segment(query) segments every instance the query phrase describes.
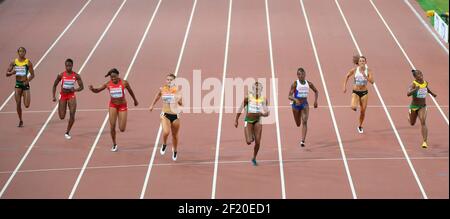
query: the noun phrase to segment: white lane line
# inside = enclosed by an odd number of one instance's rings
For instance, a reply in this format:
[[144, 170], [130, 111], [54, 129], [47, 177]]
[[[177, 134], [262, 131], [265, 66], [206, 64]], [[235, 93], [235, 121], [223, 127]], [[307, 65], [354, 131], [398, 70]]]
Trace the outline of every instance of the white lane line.
[[[387, 23], [372, 0], [370, 0], [370, 2], [380, 18], [386, 27], [398, 46], [407, 60], [410, 65], [412, 69], [416, 69], [414, 65], [405, 51], [396, 37]], [[433, 101], [438, 108], [442, 116], [448, 125], [449, 125], [449, 121], [447, 117], [441, 108], [436, 100], [432, 95], [427, 95], [430, 96]]]
[[[31, 151], [37, 141], [44, 131], [51, 119], [54, 115], [58, 107], [58, 103], [56, 105], [44, 124], [28, 148], [28, 149], [16, 167], [13, 173], [3, 187], [0, 193], [0, 197], [2, 197], [11, 182]], [[116, 12], [106, 28], [100, 37], [91, 51], [80, 69], [78, 73], [81, 74], [85, 66], [90, 59], [92, 55], [104, 37], [120, 11], [127, 0], [124, 0]]]
[[[392, 128], [399, 143], [406, 159], [409, 166], [419, 187], [422, 194], [423, 198], [427, 199], [427, 197], [426, 193], [418, 176], [406, 150], [402, 140], [393, 121], [387, 108], [385, 105], [384, 101], [380, 92], [376, 84], [374, 82], [373, 86], [379, 98], [379, 99], [383, 106], [384, 110]], [[358, 51], [359, 55], [363, 55], [358, 44], [349, 25], [345, 16], [337, 0], [335, 0], [335, 2], [344, 21], [348, 31], [356, 48]]]
[[285, 181], [283, 163], [282, 153], [281, 142], [280, 132], [278, 108], [278, 96], [277, 92], [276, 81], [273, 57], [272, 43], [271, 36], [270, 20], [269, 13], [268, 4], [267, 0], [265, 0], [265, 5], [267, 28], [269, 47], [270, 62], [271, 66], [272, 82], [272, 89], [274, 100], [274, 104], [276, 127], [278, 152], [279, 160], [280, 175], [281, 185], [282, 199], [286, 199], [285, 185]]
[[447, 54], [448, 56], [449, 52], [448, 48], [444, 45], [442, 41], [436, 34], [429, 26], [427, 22], [423, 19], [414, 7], [410, 4], [409, 0], [404, 0], [405, 4], [407, 4], [411, 10], [422, 24], [434, 38], [444, 50]]
[[[142, 190], [141, 189], [140, 199], [144, 199], [145, 193], [147, 189], [148, 185], [148, 181], [150, 176], [154, 160], [158, 146], [162, 130], [162, 126], [160, 124], [157, 134], [154, 146], [154, 149], [152, 153], [151, 158], [149, 162], [147, 171]], [[183, 42], [180, 53], [178, 59], [174, 74], [178, 76], [178, 71], [183, 57], [184, 51], [187, 41], [193, 17], [195, 12], [197, 1], [198, 0], [194, 0], [194, 1], [193, 5], [188, 24], [186, 30]]]
[[[97, 109], [77, 109], [77, 112], [106, 112], [109, 110], [104, 108], [99, 108]], [[213, 110], [216, 109], [220, 109], [220, 106], [216, 107], [216, 106], [212, 107], [187, 107], [183, 109], [190, 109], [194, 110], [203, 109]], [[26, 111], [23, 113], [48, 113], [52, 111], [50, 110], [37, 110], [33, 111]], [[408, 105], [386, 105], [387, 108], [407, 108], [410, 106]], [[146, 111], [149, 109], [147, 108], [130, 108], [129, 111]], [[350, 105], [334, 105], [333, 108], [350, 108]], [[383, 106], [381, 105], [368, 105], [367, 108], [383, 108]], [[5, 112], [0, 112], [0, 116], [2, 114], [14, 114], [17, 112], [15, 111], [3, 111]], [[278, 109], [286, 109], [286, 108], [290, 109], [291, 108], [290, 104], [285, 106], [278, 106]], [[222, 108], [227, 109], [237, 109], [240, 107], [225, 106]], [[330, 108], [326, 105], [319, 105], [318, 108]], [[437, 106], [427, 106], [427, 108], [437, 108]], [[163, 108], [157, 107], [153, 108], [156, 110], [160, 110]], [[273, 109], [276, 107], [272, 106], [268, 106], [269, 109]], [[446, 106], [439, 106], [443, 108], [447, 108], [450, 106], [444, 105]], [[185, 112], [184, 114], [189, 114], [189, 112]]]
[[[38, 61], [34, 67], [35, 71], [37, 69], [41, 62], [45, 59], [48, 54], [53, 48], [56, 44], [77, 19], [79, 16], [89, 4], [92, 1], [90, 0], [85, 3], [85, 4], [71, 21], [66, 27], [60, 34], [52, 44], [47, 50], [44, 54]], [[14, 95], [15, 91], [13, 91], [9, 96], [3, 103], [0, 107], [0, 111], [4, 110], [3, 109], [10, 100]]]
[[218, 170], [220, 146], [222, 127], [224, 104], [225, 87], [226, 77], [228, 58], [229, 39], [230, 35], [230, 31], [232, 6], [233, 0], [229, 0], [229, 4], [228, 13], [227, 23], [226, 42], [224, 55], [222, 83], [221, 93], [220, 108], [218, 126], [217, 131], [216, 146], [214, 166], [213, 180], [212, 185], [211, 199], [215, 199], [216, 193], [217, 174]]
[[[91, 147], [90, 151], [86, 159], [74, 185], [69, 196], [69, 199], [73, 199], [73, 197], [78, 187], [80, 181], [92, 156], [95, 149], [97, 145], [103, 131], [107, 123], [109, 118], [109, 114], [106, 114], [105, 118], [99, 131], [94, 142]], [[155, 17], [158, 10], [160, 4], [162, 0], [159, 0], [158, 4], [153, 12], [153, 13], [146, 28], [144, 33], [136, 50], [131, 62], [124, 77], [124, 80], [126, 80], [130, 73], [136, 59], [139, 53], [141, 48]]]
[[348, 180], [349, 185], [354, 199], [357, 199], [357, 194], [354, 187], [354, 183], [350, 172], [346, 156], [339, 129], [337, 125], [337, 124], [332, 106], [331, 100], [329, 96], [327, 87], [321, 66], [320, 60], [318, 54], [310, 26], [306, 11], [304, 7], [303, 0], [300, 0], [301, 7], [304, 15], [309, 35], [313, 49], [316, 61], [320, 74], [322, 80], [321, 80], [324, 88], [325, 94], [332, 119], [336, 135], [339, 145], [342, 158], [346, 172]]
[[[215, 161], [185, 161], [187, 162], [171, 163], [164, 163], [154, 164], [154, 166], [181, 166], [204, 165], [211, 165], [215, 164]], [[79, 167], [59, 168], [41, 169], [37, 169], [21, 170], [17, 172], [21, 173], [29, 173], [44, 172], [65, 171], [80, 170], [82, 169]], [[94, 166], [85, 168], [91, 170], [98, 169], [106, 169], [123, 168], [146, 167], [149, 165], [147, 164], [136, 164], [132, 165], [116, 165]], [[341, 161], [341, 158], [305, 158], [303, 159], [285, 159], [284, 162], [287, 163], [297, 163], [301, 162], [322, 161]], [[380, 161], [385, 160], [404, 160], [404, 157], [367, 157], [365, 158], [348, 158], [349, 161], [363, 161], [376, 160]], [[411, 157], [412, 160], [448, 160], [450, 157]], [[248, 165], [248, 160], [227, 161], [219, 161], [220, 164], [244, 164]], [[279, 162], [278, 158], [277, 160], [259, 160], [259, 162], [264, 163], [275, 163]], [[8, 174], [12, 173], [12, 171], [0, 171], [0, 174]]]

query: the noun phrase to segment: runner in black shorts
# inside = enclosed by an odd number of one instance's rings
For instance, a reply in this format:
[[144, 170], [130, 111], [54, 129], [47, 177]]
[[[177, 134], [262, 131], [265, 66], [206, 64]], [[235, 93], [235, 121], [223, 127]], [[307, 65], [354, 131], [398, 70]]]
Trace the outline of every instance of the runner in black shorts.
[[353, 76], [354, 78], [354, 82], [352, 96], [351, 105], [351, 109], [355, 111], [357, 110], [357, 105], [360, 105], [360, 110], [359, 124], [356, 130], [360, 133], [363, 133], [363, 127], [362, 127], [365, 116], [366, 108], [367, 110], [368, 96], [368, 90], [367, 85], [369, 81], [372, 85], [374, 82], [373, 75], [371, 70], [367, 66], [367, 59], [363, 56], [357, 55], [353, 57], [353, 62], [357, 67], [353, 68], [348, 72], [344, 81], [343, 90], [345, 94], [347, 89], [346, 86], [348, 79]]
[[178, 136], [180, 125], [180, 120], [179, 115], [180, 111], [179, 107], [182, 106], [182, 98], [176, 85], [174, 81], [176, 77], [174, 74], [169, 74], [166, 79], [166, 84], [160, 88], [156, 95], [149, 109], [151, 111], [153, 110], [154, 106], [159, 99], [162, 98], [163, 105], [161, 115], [161, 123], [163, 131], [163, 143], [160, 150], [161, 155], [164, 155], [166, 150], [168, 137], [171, 131], [173, 144], [172, 151], [172, 160], [175, 161], [177, 160]]

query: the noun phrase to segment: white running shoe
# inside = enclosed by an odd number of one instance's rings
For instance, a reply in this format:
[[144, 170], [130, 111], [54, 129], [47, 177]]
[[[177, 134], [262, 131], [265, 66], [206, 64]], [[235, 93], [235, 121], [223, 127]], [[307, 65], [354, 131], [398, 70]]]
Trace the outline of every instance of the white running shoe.
[[357, 127], [357, 129], [360, 134], [364, 133], [363, 128], [361, 127]]
[[305, 142], [302, 140], [301, 139], [300, 145], [301, 147], [305, 147]]
[[116, 152], [118, 149], [118, 147], [116, 143], [114, 146], [113, 144], [113, 147], [111, 149], [112, 152]]
[[163, 144], [161, 145], [160, 154], [163, 155], [164, 155], [167, 147], [168, 146]]
[[65, 133], [65, 137], [68, 141], [69, 140], [71, 139], [71, 135], [67, 133]]
[[173, 152], [172, 159], [174, 161], [178, 160], [177, 159], [177, 152]]

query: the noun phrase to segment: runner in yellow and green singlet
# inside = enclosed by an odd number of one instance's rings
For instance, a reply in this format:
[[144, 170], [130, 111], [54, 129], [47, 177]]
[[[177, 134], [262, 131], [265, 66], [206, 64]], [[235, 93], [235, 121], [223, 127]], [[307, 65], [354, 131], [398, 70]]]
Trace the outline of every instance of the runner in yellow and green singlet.
[[423, 79], [423, 73], [419, 70], [412, 70], [412, 73], [415, 79], [409, 87], [407, 94], [407, 96], [412, 96], [412, 100], [409, 109], [409, 115], [408, 119], [410, 124], [413, 126], [416, 122], [417, 118], [420, 120], [422, 128], [421, 130], [423, 139], [422, 148], [428, 148], [427, 142], [428, 130], [426, 124], [427, 109], [426, 106], [426, 97], [429, 92], [434, 98], [437, 95], [430, 90], [428, 82]]
[[24, 105], [27, 109], [30, 105], [31, 100], [30, 91], [30, 87], [29, 83], [34, 77], [34, 71], [33, 66], [30, 60], [25, 57], [26, 53], [26, 49], [24, 47], [20, 47], [17, 51], [19, 57], [13, 60], [10, 64], [7, 70], [6, 76], [9, 77], [15, 74], [16, 78], [15, 89], [15, 94], [16, 108], [18, 115], [19, 119], [19, 123], [18, 127], [23, 127], [22, 113], [21, 102], [23, 97]]

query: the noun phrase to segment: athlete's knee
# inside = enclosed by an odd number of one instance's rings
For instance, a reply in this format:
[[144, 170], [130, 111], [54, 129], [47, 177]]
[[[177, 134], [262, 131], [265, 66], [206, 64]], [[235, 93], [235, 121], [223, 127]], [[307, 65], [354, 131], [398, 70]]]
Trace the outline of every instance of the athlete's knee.
[[421, 125], [424, 126], [426, 126], [426, 121], [421, 121]]
[[350, 107], [353, 111], [357, 111], [357, 107], [356, 106], [352, 106]]
[[126, 128], [126, 126], [122, 126], [124, 127], [119, 127], [120, 132], [125, 132]]
[[296, 122], [296, 126], [299, 127], [300, 127], [301, 123], [302, 122]]
[[24, 101], [24, 106], [27, 108], [31, 107], [30, 106], [30, 104], [31, 100], [29, 99]]
[[306, 120], [302, 120], [302, 124], [305, 128], [307, 125], [308, 121]]

